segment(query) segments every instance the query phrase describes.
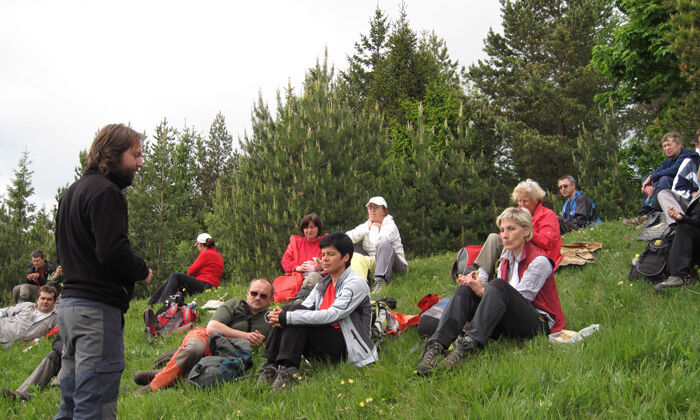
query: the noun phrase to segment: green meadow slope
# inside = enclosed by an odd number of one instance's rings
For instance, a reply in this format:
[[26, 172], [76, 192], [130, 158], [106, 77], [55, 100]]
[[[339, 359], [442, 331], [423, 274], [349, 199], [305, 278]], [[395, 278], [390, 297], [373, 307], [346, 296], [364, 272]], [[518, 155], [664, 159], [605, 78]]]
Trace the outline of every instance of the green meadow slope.
[[[119, 405], [120, 419], [139, 419], [310, 418], [375, 418], [381, 416], [400, 419], [501, 418], [696, 418], [700, 410], [700, 333], [698, 329], [700, 289], [697, 284], [658, 295], [648, 283], [626, 281], [631, 260], [645, 245], [635, 239], [639, 232], [616, 221], [564, 236], [564, 243], [582, 240], [603, 242], [605, 247], [595, 252], [596, 262], [582, 267], [564, 267], [555, 274], [568, 328], [578, 330], [596, 322], [601, 330], [577, 345], [553, 345], [544, 336], [524, 342], [504, 339], [491, 342], [487, 349], [468, 360], [454, 373], [426, 380], [413, 375], [419, 352], [410, 352], [421, 340], [413, 329], [383, 341], [378, 364], [360, 369], [347, 364], [330, 366], [320, 363], [302, 367], [302, 383], [291, 390], [273, 395], [268, 388], [256, 388], [254, 376], [206, 392], [185, 386], [134, 397], [136, 386], [131, 379], [136, 370], [147, 369], [158, 354], [178, 345], [182, 336], [166, 337], [149, 345], [144, 337], [141, 316], [146, 300], [133, 301], [125, 325], [126, 363]], [[397, 299], [399, 312], [410, 314], [419, 312], [416, 303], [427, 292], [449, 297], [455, 288], [449, 274], [456, 249], [437, 256], [409, 261], [409, 272], [398, 276], [383, 292]], [[21, 343], [0, 351], [0, 362], [4, 369], [0, 385], [15, 389], [50, 349], [50, 342], [45, 340], [31, 347]], [[56, 388], [38, 392], [35, 399], [24, 404], [0, 399], [0, 419], [49, 419], [55, 414], [61, 396]], [[228, 285], [198, 298], [200, 302], [220, 296], [242, 297], [248, 283], [242, 279], [235, 285]], [[256, 368], [261, 359], [259, 350], [255, 355]], [[210, 315], [201, 313], [203, 326]]]

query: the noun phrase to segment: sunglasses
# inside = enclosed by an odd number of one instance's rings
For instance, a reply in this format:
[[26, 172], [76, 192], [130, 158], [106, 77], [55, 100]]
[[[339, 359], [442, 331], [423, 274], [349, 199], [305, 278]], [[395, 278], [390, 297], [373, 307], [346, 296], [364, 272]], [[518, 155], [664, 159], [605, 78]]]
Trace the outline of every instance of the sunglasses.
[[561, 185], [560, 184], [559, 189], [567, 189], [571, 186], [569, 185]]
[[256, 292], [258, 291], [249, 291], [249, 293], [253, 298], [260, 296], [261, 299], [267, 299], [269, 296], [267, 294]]

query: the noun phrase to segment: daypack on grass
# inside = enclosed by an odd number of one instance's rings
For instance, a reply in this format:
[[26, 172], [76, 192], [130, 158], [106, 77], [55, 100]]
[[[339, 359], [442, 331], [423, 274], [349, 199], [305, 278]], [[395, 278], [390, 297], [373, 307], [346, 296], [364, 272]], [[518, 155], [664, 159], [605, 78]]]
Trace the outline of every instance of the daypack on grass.
[[184, 298], [183, 293], [179, 292], [168, 298], [157, 315], [148, 307], [144, 312], [144, 321], [146, 328], [146, 336], [150, 344], [153, 336], [182, 332], [191, 328], [197, 322], [198, 317], [195, 311], [196, 304], [193, 302], [188, 305], [184, 304]]
[[668, 268], [667, 263], [673, 236], [666, 236], [661, 238], [656, 239], [649, 242], [646, 249], [632, 265], [629, 276], [629, 280], [633, 280], [645, 278], [652, 282], [659, 282], [664, 280], [668, 275]]
[[371, 339], [378, 349], [385, 335], [396, 335], [408, 328], [418, 324], [418, 316], [398, 313], [393, 311], [396, 307], [396, 299], [389, 297], [385, 298], [371, 300], [372, 309], [371, 328]]
[[252, 359], [252, 354], [249, 343], [243, 339], [227, 338], [220, 334], [214, 333], [209, 338], [209, 345], [212, 355], [204, 357], [194, 366], [188, 375], [187, 380], [188, 383], [204, 388], [234, 380], [240, 377], [253, 366]]
[[[437, 301], [433, 301], [430, 307], [421, 312], [417, 328], [418, 334], [424, 337], [429, 337], [433, 335], [436, 330], [443, 312], [449, 301], [449, 298], [442, 298]], [[430, 297], [435, 295], [426, 295]]]
[[456, 259], [452, 267], [451, 274], [452, 278], [456, 283], [458, 274], [465, 275], [474, 270], [473, 263], [482, 249], [482, 245], [469, 245], [462, 248], [458, 251]]
[[287, 303], [293, 299], [299, 291], [303, 283], [303, 277], [301, 273], [296, 272], [287, 275], [283, 275], [275, 278], [273, 282], [274, 294], [274, 302]]

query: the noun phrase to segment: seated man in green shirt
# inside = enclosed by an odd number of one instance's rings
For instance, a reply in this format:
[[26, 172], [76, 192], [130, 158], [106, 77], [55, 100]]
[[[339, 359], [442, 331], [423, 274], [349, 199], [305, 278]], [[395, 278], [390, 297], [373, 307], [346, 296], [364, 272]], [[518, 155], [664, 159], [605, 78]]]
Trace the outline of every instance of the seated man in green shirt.
[[261, 345], [271, 330], [271, 326], [264, 318], [267, 309], [273, 300], [273, 285], [267, 280], [262, 278], [253, 280], [250, 285], [245, 302], [233, 299], [226, 302], [217, 310], [205, 328], [197, 328], [190, 331], [185, 337], [182, 344], [162, 370], [138, 371], [134, 377], [135, 383], [145, 386], [136, 391], [140, 393], [155, 390], [171, 385], [178, 378], [185, 378], [201, 358], [212, 355], [209, 346], [209, 336], [214, 333], [219, 333], [229, 338], [244, 338], [252, 345]]

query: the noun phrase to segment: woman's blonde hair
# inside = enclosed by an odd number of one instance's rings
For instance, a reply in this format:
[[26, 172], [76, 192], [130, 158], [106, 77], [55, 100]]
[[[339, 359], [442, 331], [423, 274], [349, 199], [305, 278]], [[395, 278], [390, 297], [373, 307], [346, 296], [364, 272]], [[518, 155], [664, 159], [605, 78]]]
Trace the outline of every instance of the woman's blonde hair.
[[506, 220], [510, 220], [514, 222], [518, 225], [529, 230], [529, 234], [526, 236], [526, 241], [528, 241], [532, 238], [533, 234], [533, 228], [531, 215], [529, 211], [525, 208], [521, 208], [509, 207], [504, 210], [496, 219], [496, 223], [500, 230], [501, 221]]
[[538, 202], [542, 200], [545, 197], [546, 193], [535, 180], [528, 179], [527, 180], [518, 184], [514, 189], [512, 195], [512, 200], [517, 203], [518, 199], [518, 195], [521, 193], [526, 193], [533, 201]]

